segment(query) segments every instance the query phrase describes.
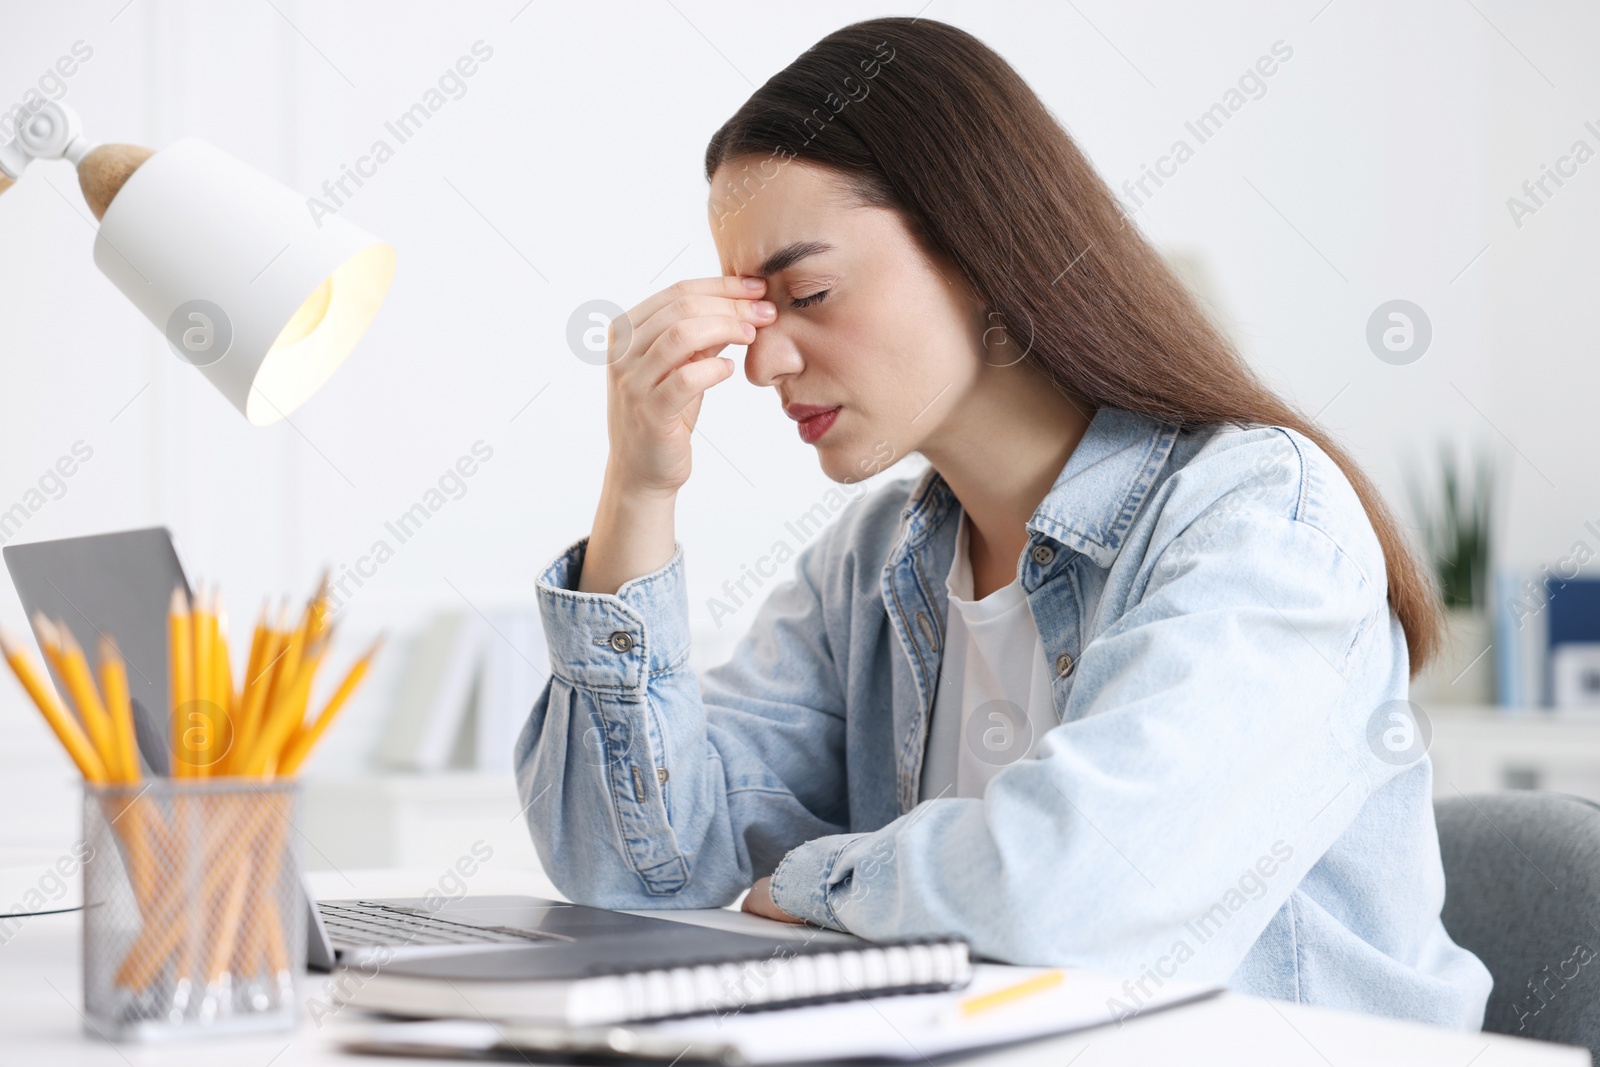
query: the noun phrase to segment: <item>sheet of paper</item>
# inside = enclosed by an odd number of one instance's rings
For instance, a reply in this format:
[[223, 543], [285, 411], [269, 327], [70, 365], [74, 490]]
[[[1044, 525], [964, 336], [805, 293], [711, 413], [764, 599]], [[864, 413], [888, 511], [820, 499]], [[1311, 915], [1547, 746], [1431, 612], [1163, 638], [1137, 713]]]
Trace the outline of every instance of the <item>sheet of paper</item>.
[[1151, 997], [1130, 996], [1121, 977], [1069, 970], [1060, 984], [967, 1017], [959, 1014], [960, 1001], [1025, 980], [1050, 969], [978, 964], [971, 986], [958, 992], [870, 998], [791, 1009], [695, 1017], [632, 1027], [638, 1032], [690, 1042], [735, 1045], [750, 1063], [778, 1063], [793, 1060], [871, 1056], [918, 1061], [939, 1054], [1116, 1022], [1135, 1008], [1141, 1013], [1204, 996], [1216, 990], [1206, 986], [1168, 982], [1159, 990], [1147, 983]]

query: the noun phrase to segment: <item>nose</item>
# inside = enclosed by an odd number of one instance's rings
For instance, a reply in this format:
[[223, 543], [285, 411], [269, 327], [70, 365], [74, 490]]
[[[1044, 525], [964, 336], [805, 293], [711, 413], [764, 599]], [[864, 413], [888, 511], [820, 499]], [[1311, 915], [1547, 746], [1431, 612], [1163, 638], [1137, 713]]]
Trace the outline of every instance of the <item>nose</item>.
[[805, 365], [792, 338], [787, 335], [781, 321], [775, 321], [770, 325], [758, 327], [756, 337], [747, 347], [745, 374], [748, 381], [757, 386], [770, 387], [784, 376], [799, 373]]

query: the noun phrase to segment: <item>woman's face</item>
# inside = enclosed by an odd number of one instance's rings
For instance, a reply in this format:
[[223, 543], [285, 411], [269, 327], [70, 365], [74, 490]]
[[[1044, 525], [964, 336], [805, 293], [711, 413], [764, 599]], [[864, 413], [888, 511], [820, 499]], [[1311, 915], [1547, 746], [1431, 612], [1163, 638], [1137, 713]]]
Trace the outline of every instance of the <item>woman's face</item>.
[[[748, 345], [745, 370], [748, 381], [777, 390], [781, 404], [841, 409], [814, 445], [825, 473], [836, 482], [856, 482], [896, 463], [937, 432], [972, 387], [982, 367], [983, 309], [953, 265], [931, 262], [894, 210], [856, 205], [832, 170], [794, 160], [764, 166], [771, 179], [756, 179], [759, 161], [737, 159], [720, 167], [713, 181], [708, 217], [724, 274], [763, 276], [778, 315]], [[728, 180], [742, 182], [738, 200], [726, 192]]]

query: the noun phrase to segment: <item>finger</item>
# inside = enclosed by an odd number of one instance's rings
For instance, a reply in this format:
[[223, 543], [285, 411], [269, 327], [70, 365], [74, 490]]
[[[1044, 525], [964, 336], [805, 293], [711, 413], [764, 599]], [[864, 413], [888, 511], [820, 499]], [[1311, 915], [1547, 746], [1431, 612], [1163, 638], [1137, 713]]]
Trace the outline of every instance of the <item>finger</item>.
[[732, 375], [734, 369], [733, 360], [705, 359], [682, 365], [670, 372], [664, 380], [651, 390], [651, 402], [659, 406], [658, 413], [678, 415], [709, 388]]
[[731, 299], [757, 299], [765, 294], [765, 279], [751, 278], [747, 280], [761, 283], [756, 288], [747, 287], [741, 277], [728, 275], [696, 279], [684, 279], [648, 297], [629, 312], [630, 321], [636, 324], [646, 320], [662, 307], [679, 298], [697, 295], [706, 295]]
[[757, 334], [755, 325], [727, 316], [710, 316], [678, 320], [666, 328], [646, 353], [637, 362], [638, 371], [649, 384], [657, 384], [675, 368], [687, 364], [702, 361], [706, 356], [718, 354], [730, 344], [749, 345]]
[[736, 299], [706, 294], [690, 294], [674, 300], [663, 306], [642, 323], [635, 323], [629, 352], [635, 355], [645, 354], [674, 323], [689, 319], [711, 317], [726, 317], [750, 323], [758, 327], [768, 325], [775, 321], [776, 305], [764, 299]]
[[[759, 287], [749, 289], [737, 275], [682, 280], [650, 296], [627, 312], [625, 322], [613, 321], [613, 339], [622, 339], [625, 334], [636, 334], [662, 310], [676, 301], [694, 297], [709, 297], [746, 303], [765, 297], [766, 281], [758, 278], [748, 279], [760, 283]], [[642, 339], [636, 338], [622, 354], [644, 352], [665, 323], [659, 323], [650, 335]]]

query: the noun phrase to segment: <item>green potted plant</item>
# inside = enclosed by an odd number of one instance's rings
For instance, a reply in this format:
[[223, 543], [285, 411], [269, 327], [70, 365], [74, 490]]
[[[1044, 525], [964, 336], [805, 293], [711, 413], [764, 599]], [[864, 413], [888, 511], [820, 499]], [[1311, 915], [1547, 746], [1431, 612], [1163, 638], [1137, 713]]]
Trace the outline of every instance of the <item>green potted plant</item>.
[[1414, 469], [1407, 471], [1407, 486], [1422, 545], [1445, 609], [1447, 630], [1441, 652], [1411, 683], [1411, 698], [1423, 703], [1430, 701], [1487, 705], [1495, 703], [1492, 644], [1492, 626], [1488, 598], [1494, 513], [1495, 461], [1488, 449], [1477, 449], [1470, 483], [1464, 476], [1465, 465], [1450, 442], [1440, 441], [1437, 492], [1429, 495]]

